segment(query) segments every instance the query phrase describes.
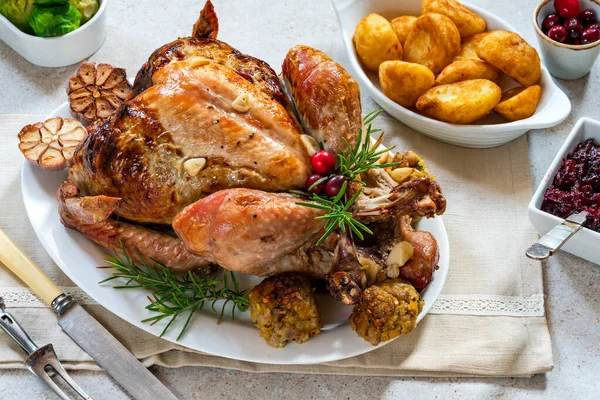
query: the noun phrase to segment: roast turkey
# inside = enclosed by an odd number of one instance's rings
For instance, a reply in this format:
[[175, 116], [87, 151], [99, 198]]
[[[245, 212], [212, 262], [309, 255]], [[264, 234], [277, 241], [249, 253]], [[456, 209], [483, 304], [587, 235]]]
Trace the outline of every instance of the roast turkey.
[[[256, 275], [270, 275], [285, 271], [297, 271], [316, 278], [327, 278], [332, 295], [351, 304], [367, 281], [350, 236], [346, 233], [332, 235], [320, 247], [315, 244], [323, 232], [324, 223], [314, 219], [324, 212], [295, 204], [302, 199], [289, 191], [302, 188], [311, 171], [310, 152], [314, 150], [303, 135], [308, 134], [326, 149], [336, 154], [355, 143], [362, 123], [359, 85], [347, 71], [321, 51], [305, 46], [296, 46], [290, 50], [283, 64], [281, 80], [266, 62], [244, 54], [217, 39], [218, 23], [212, 4], [208, 0], [194, 28], [194, 37], [181, 38], [156, 50], [137, 74], [131, 95], [106, 123], [95, 127], [76, 151], [67, 178], [57, 194], [61, 219], [65, 226], [77, 230], [98, 244], [117, 251], [125, 251], [135, 260], [151, 258], [176, 271], [186, 271], [217, 264], [229, 270]], [[403, 215], [435, 216], [446, 206], [437, 183], [422, 178], [416, 191], [409, 185], [398, 188], [385, 172], [382, 179], [368, 179], [372, 187], [361, 196], [362, 209], [353, 210], [365, 223], [398, 220]], [[402, 239], [400, 230], [392, 229], [385, 241], [387, 246]], [[364, 257], [382, 250], [362, 244], [358, 252]], [[436, 197], [436, 208], [419, 213], [430, 197]], [[427, 255], [433, 260], [438, 247], [433, 245]]]

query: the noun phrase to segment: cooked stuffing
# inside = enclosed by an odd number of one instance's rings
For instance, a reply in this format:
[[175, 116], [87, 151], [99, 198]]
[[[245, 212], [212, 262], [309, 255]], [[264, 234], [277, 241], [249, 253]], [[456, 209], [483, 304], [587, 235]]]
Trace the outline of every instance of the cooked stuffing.
[[392, 279], [372, 286], [363, 291], [360, 298], [349, 319], [352, 328], [364, 339], [374, 345], [378, 345], [381, 341], [387, 341], [396, 337], [407, 335], [417, 327], [417, 317], [423, 306], [423, 302], [414, 287], [407, 282], [399, 279]]
[[316, 305], [313, 290], [308, 279], [298, 273], [285, 273], [269, 277], [253, 288], [249, 294], [251, 317], [260, 334], [271, 347], [283, 347], [291, 341], [300, 344], [318, 334], [322, 325], [319, 311]]

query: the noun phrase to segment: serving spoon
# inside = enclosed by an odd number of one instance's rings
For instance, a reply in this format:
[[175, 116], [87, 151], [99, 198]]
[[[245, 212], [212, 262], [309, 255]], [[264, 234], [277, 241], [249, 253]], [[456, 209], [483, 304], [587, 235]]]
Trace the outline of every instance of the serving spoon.
[[571, 215], [562, 223], [554, 228], [544, 236], [538, 240], [538, 242], [531, 246], [526, 252], [527, 257], [539, 261], [544, 261], [555, 254], [560, 248], [578, 232], [579, 232], [586, 220], [588, 215], [586, 211], [582, 211]]

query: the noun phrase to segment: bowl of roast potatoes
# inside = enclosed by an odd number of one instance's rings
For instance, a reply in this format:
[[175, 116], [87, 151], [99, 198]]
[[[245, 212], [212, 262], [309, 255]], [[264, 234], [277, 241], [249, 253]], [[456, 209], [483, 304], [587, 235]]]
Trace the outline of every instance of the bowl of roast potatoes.
[[453, 0], [380, 0], [343, 3], [334, 0], [347, 48], [359, 81], [386, 111], [413, 129], [447, 142], [469, 147], [491, 147], [507, 143], [531, 129], [554, 126], [563, 121], [570, 113], [571, 105], [567, 97], [555, 84], [543, 66], [536, 49], [504, 21], [484, 11]]

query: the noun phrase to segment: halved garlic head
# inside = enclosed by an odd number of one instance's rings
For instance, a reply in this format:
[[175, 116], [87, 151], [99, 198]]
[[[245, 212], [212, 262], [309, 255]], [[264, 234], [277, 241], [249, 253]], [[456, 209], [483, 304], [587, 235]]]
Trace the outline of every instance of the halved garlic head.
[[405, 167], [403, 168], [399, 168], [393, 169], [390, 173], [390, 175], [394, 181], [398, 183], [402, 183], [412, 176], [416, 169], [412, 168]]
[[132, 92], [132, 87], [127, 80], [125, 69], [114, 67], [108, 64], [96, 64], [92, 62], [84, 62], [78, 70], [76, 75], [72, 76], [69, 81], [68, 94], [71, 111], [84, 121], [90, 123], [99, 119], [104, 121], [113, 115], [115, 111]]
[[386, 261], [386, 264], [389, 266], [401, 267], [405, 265], [408, 260], [413, 257], [414, 253], [414, 249], [410, 242], [403, 241], [394, 246], [390, 252]]
[[237, 97], [232, 104], [233, 109], [239, 112], [246, 112], [250, 110], [251, 109], [251, 105], [250, 98], [247, 92], [244, 92]]
[[190, 158], [184, 162], [183, 167], [187, 174], [194, 177], [198, 175], [201, 170], [206, 166], [206, 159], [204, 158]]
[[61, 170], [71, 164], [75, 150], [80, 143], [84, 140], [87, 135], [87, 131], [78, 121], [68, 118], [55, 117], [47, 120], [43, 123], [39, 122], [35, 124], [26, 126], [18, 133], [19, 144], [19, 148], [25, 157], [31, 162], [40, 166], [46, 170], [51, 171]]
[[311, 156], [321, 149], [317, 141], [311, 136], [304, 134], [301, 135], [301, 140], [304, 145], [306, 148], [309, 155], [310, 156]]

